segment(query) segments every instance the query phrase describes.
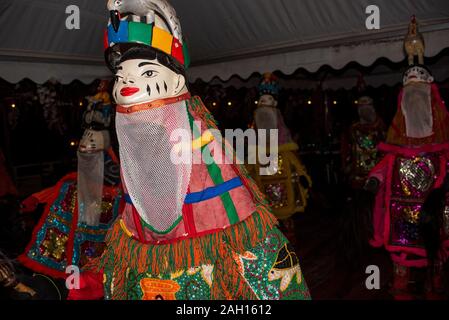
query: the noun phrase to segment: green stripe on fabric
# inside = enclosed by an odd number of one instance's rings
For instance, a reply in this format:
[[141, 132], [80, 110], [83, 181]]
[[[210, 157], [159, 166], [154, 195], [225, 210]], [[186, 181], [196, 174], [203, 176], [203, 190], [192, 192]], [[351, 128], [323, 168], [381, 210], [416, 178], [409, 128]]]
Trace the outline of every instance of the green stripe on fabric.
[[[240, 222], [238, 214], [229, 192], [225, 192], [220, 197], [224, 206], [229, 220], [231, 224], [234, 224]], [[208, 170], [211, 178], [215, 185], [218, 185], [224, 183], [224, 180], [222, 175], [221, 170], [215, 162], [214, 162], [206, 166]]]
[[[222, 202], [226, 212], [229, 220], [231, 224], [235, 224], [241, 221], [238, 215], [234, 204], [229, 192], [226, 192], [220, 196]], [[217, 164], [213, 160], [211, 164], [206, 164], [210, 177], [215, 185], [223, 184], [225, 182], [222, 175], [221, 170]], [[189, 119], [194, 138], [198, 138], [201, 134], [200, 129], [195, 125], [193, 117], [188, 110], [187, 112], [189, 117]], [[210, 155], [210, 151], [208, 145], [201, 147], [201, 154], [204, 154], [204, 151], [207, 147]]]
[[176, 228], [183, 218], [182, 214], [181, 216], [177, 218], [173, 224], [166, 230], [165, 231], [161, 231], [156, 229], [145, 221], [140, 217], [139, 218], [143, 226], [146, 227], [155, 233], [162, 235], [168, 234]]

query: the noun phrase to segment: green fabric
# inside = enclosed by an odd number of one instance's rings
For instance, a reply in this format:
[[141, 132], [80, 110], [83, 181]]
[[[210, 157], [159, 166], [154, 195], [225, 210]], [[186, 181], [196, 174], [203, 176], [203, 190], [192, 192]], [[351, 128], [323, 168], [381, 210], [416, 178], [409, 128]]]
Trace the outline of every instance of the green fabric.
[[157, 234], [164, 235], [169, 233], [175, 229], [182, 220], [183, 218], [181, 215], [169, 228], [163, 231], [156, 230], [156, 229], [146, 222], [140, 217], [140, 221], [143, 226], [149, 229], [153, 232]]
[[[250, 288], [260, 300], [310, 300], [310, 294], [297, 260], [293, 263], [285, 263], [285, 247], [293, 252], [286, 239], [278, 229], [274, 228], [268, 234], [266, 238], [242, 255], [233, 254], [236, 263], [231, 266], [236, 268], [242, 277], [242, 281], [246, 281]], [[125, 296], [127, 300], [157, 299], [196, 300], [211, 300], [211, 288], [213, 284], [215, 271], [213, 265], [206, 265], [167, 274], [152, 274], [150, 270], [140, 273], [136, 270], [128, 269], [126, 273]], [[105, 269], [105, 299], [110, 299], [113, 288], [111, 283], [112, 271], [107, 265]], [[163, 289], [157, 285], [145, 287], [145, 282], [161, 284], [169, 290]], [[235, 297], [235, 299], [246, 299], [246, 297]], [[275, 271], [278, 275], [273, 276]]]
[[153, 25], [135, 22], [129, 22], [128, 33], [129, 31], [129, 42], [135, 42], [142, 43], [147, 45], [151, 45], [152, 39], [152, 37]]
[[184, 65], [186, 69], [190, 66], [191, 61], [190, 56], [186, 43], [184, 43], [183, 48], [184, 61]]

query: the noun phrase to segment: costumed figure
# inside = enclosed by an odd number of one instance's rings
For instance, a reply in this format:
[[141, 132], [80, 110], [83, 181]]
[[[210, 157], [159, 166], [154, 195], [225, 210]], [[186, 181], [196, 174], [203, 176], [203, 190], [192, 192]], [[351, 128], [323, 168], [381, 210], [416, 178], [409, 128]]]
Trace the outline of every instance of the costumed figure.
[[[45, 209], [35, 229], [25, 252], [17, 259], [25, 266], [36, 272], [57, 278], [64, 278], [71, 274], [66, 272], [66, 268], [72, 265], [81, 267], [91, 259], [98, 256], [103, 252], [105, 235], [108, 230], [118, 215], [120, 202], [122, 195], [120, 180], [120, 171], [119, 162], [110, 144], [110, 136], [106, 126], [110, 124], [110, 116], [97, 110], [103, 110], [102, 104], [111, 100], [87, 99], [92, 101], [84, 115], [84, 124], [85, 130], [78, 149], [78, 170], [65, 176], [54, 186], [32, 195], [22, 203], [22, 212], [33, 212], [39, 204], [45, 204]], [[102, 92], [103, 97], [108, 93]]]
[[[290, 132], [285, 124], [281, 113], [277, 106], [278, 104], [279, 85], [275, 75], [268, 73], [263, 76], [263, 80], [259, 86], [259, 100], [254, 115], [254, 129], [260, 131], [265, 129], [265, 136], [269, 137], [272, 131], [269, 130], [277, 130], [278, 134], [278, 162], [273, 172], [269, 172], [265, 174], [261, 174], [263, 166], [257, 158], [255, 165], [248, 165], [248, 168], [260, 189], [265, 195], [276, 217], [283, 222], [287, 230], [289, 240], [294, 243], [295, 238], [294, 231], [294, 224], [291, 218], [293, 214], [304, 211], [306, 207], [308, 198], [308, 191], [313, 183], [299, 157], [298, 151], [299, 147], [292, 139]], [[269, 151], [269, 138], [266, 146], [258, 142], [258, 148], [265, 148]]]
[[108, 92], [109, 80], [101, 80], [98, 86], [97, 91], [98, 91], [95, 95], [91, 97], [86, 97], [89, 103], [85, 112], [83, 116], [83, 127], [92, 129], [97, 130], [104, 130], [110, 127], [113, 109], [110, 95]]
[[446, 260], [449, 252], [449, 219], [448, 182], [447, 175], [449, 160], [449, 116], [432, 76], [424, 65], [410, 65], [403, 76], [403, 88], [399, 95], [397, 112], [388, 131], [386, 143], [379, 144], [379, 151], [386, 155], [371, 172], [365, 189], [377, 192], [373, 218], [374, 234], [371, 244], [376, 247], [384, 246], [390, 253], [394, 266], [394, 279], [392, 293], [396, 299], [409, 299], [413, 297], [409, 285], [411, 281], [411, 268], [427, 268], [426, 298], [441, 297], [443, 292], [442, 273], [443, 264]]
[[[107, 236], [107, 246], [102, 256], [85, 266], [82, 274], [80, 290], [71, 290], [71, 299], [89, 299], [102, 296], [106, 299], [146, 300], [163, 299], [308, 299], [309, 294], [296, 254], [276, 226], [276, 222], [253, 181], [248, 176], [243, 167], [223, 160], [228, 156], [232, 157], [233, 151], [221, 138], [214, 119], [198, 97], [191, 97], [187, 88], [185, 72], [189, 60], [179, 21], [173, 8], [164, 0], [131, 0], [111, 1], [107, 4], [112, 16], [107, 32], [106, 60], [116, 75], [113, 96], [118, 105], [116, 111], [116, 129], [120, 147], [121, 172], [126, 204]], [[95, 292], [96, 283], [104, 284], [104, 289]], [[202, 155], [200, 161], [189, 161], [196, 155]], [[181, 153], [187, 157], [178, 158]]]
[[367, 96], [363, 96], [358, 99], [357, 109], [359, 120], [351, 126], [349, 131], [342, 144], [342, 161], [345, 175], [346, 175], [353, 190], [361, 189], [365, 185], [368, 174], [378, 162], [381, 157], [377, 149], [377, 145], [385, 140], [385, 126], [382, 120], [377, 114], [373, 104], [373, 99]]

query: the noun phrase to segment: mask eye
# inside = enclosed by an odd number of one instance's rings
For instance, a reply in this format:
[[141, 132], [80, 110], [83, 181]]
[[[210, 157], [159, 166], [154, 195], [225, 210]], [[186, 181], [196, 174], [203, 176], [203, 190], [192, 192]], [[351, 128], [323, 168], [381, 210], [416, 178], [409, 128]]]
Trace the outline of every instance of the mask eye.
[[149, 71], [144, 71], [146, 72], [142, 73], [142, 77], [143, 76], [147, 78], [151, 78], [155, 77], [158, 73], [156, 71], [152, 70], [147, 70]]
[[124, 77], [121, 76], [119, 75], [116, 75], [115, 78], [115, 82], [117, 82]]

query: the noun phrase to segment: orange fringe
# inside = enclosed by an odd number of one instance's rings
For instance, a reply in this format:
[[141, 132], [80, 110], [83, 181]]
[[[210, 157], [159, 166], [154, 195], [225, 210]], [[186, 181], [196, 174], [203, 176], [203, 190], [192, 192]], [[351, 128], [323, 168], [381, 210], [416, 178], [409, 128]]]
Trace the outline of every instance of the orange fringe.
[[256, 212], [244, 221], [230, 227], [222, 231], [196, 238], [184, 239], [172, 244], [158, 245], [144, 244], [126, 235], [118, 221], [114, 223], [106, 238], [106, 249], [101, 257], [91, 261], [82, 269], [98, 272], [103, 269], [107, 275], [112, 275], [113, 288], [112, 299], [127, 299], [125, 290], [127, 269], [135, 270], [139, 273], [148, 273], [152, 275], [166, 274], [203, 265], [212, 264], [217, 268], [214, 277], [214, 283], [211, 294], [214, 299], [257, 299], [238, 271], [237, 266], [232, 257], [232, 252], [242, 254], [255, 246], [261, 241], [265, 239], [267, 235], [277, 224], [276, 218], [269, 212], [265, 206], [259, 206]]

